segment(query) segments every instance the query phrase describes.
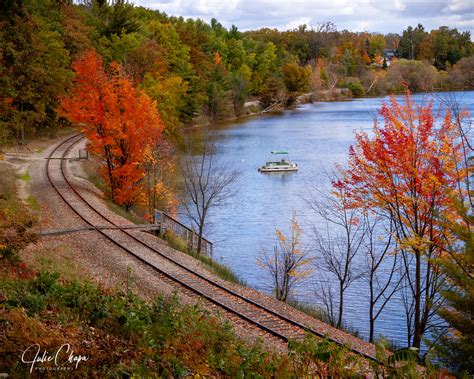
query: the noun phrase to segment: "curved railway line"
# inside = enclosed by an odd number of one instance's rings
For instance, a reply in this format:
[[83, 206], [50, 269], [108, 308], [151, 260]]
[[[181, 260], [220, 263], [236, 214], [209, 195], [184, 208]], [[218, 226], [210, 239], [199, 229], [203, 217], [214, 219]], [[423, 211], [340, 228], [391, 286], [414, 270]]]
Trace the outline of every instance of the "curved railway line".
[[[337, 344], [341, 345], [345, 342], [331, 336], [301, 323], [235, 291], [205, 276], [195, 272], [173, 258], [160, 251], [155, 247], [137, 237], [131, 232], [123, 229], [93, 206], [73, 185], [66, 174], [65, 163], [72, 148], [83, 139], [83, 135], [79, 133], [64, 140], [53, 149], [47, 158], [46, 173], [49, 182], [56, 192], [69, 207], [80, 219], [113, 244], [126, 252], [150, 269], [164, 281], [174, 286], [178, 285], [187, 295], [204, 299], [220, 309], [285, 343], [291, 338], [296, 339], [303, 338], [307, 331], [319, 337], [325, 337]], [[351, 351], [370, 360], [376, 360], [374, 346], [360, 340], [360, 344], [365, 346], [365, 350], [352, 345], [348, 347]], [[165, 260], [163, 265], [158, 266], [139, 253], [140, 249], [150, 251], [161, 259]], [[106, 222], [115, 228], [106, 230], [97, 228], [98, 223], [93, 218], [100, 219], [102, 224]]]

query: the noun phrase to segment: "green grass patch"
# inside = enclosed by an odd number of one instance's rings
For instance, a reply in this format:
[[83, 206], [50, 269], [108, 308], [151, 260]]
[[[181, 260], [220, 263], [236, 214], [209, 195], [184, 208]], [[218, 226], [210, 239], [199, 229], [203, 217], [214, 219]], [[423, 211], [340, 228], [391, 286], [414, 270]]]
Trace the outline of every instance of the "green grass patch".
[[[98, 165], [95, 159], [91, 158], [83, 163], [84, 170], [87, 176], [86, 179], [103, 192], [107, 194], [107, 188], [103, 178], [99, 175], [98, 170], [99, 170]], [[122, 217], [135, 224], [143, 224], [145, 221], [138, 216], [128, 211], [122, 207], [114, 203], [109, 199], [107, 199], [106, 202], [107, 207], [113, 212]]]
[[319, 307], [292, 299], [291, 299], [287, 301], [287, 304], [304, 313], [310, 316], [325, 322], [325, 315], [323, 310]]
[[231, 268], [223, 264], [218, 262], [211, 257], [208, 256], [203, 253], [199, 254], [188, 246], [185, 241], [177, 236], [170, 233], [166, 233], [165, 239], [171, 247], [175, 249], [185, 253], [193, 257], [203, 263], [214, 273], [219, 277], [224, 280], [245, 286], [247, 286], [247, 283], [241, 279], [233, 272]]
[[127, 211], [127, 210], [120, 206], [114, 203], [110, 200], [106, 200], [106, 204], [109, 209], [113, 212], [122, 217], [135, 224], [142, 224], [145, 222], [142, 220], [137, 216]]
[[27, 204], [29, 205], [32, 210], [36, 211], [40, 211], [41, 208], [38, 201], [35, 196], [29, 195], [27, 199], [26, 200]]
[[99, 166], [95, 158], [91, 157], [90, 159], [83, 161], [83, 167], [86, 175], [85, 179], [89, 180], [92, 184], [102, 191], [104, 192], [106, 191], [106, 187], [103, 178], [100, 176], [99, 171]]
[[85, 279], [85, 275], [77, 263], [72, 258], [72, 254], [73, 254], [67, 245], [60, 245], [53, 248], [40, 248], [34, 249], [30, 255], [31, 258], [29, 259], [37, 270], [42, 271], [50, 271], [59, 272], [64, 279], [69, 280], [78, 280]]
[[31, 179], [30, 175], [28, 171], [23, 172], [25, 173], [19, 174], [18, 173], [17, 178], [26, 182], [30, 182], [31, 180]]
[[[310, 304], [297, 301], [297, 300], [291, 299], [287, 300], [287, 304], [304, 313], [308, 315], [324, 322], [328, 324], [332, 324], [331, 323], [324, 311], [321, 307], [315, 306]], [[344, 331], [358, 338], [362, 338], [359, 331], [355, 328], [348, 324], [344, 323], [339, 329]], [[336, 327], [335, 325], [332, 326]]]

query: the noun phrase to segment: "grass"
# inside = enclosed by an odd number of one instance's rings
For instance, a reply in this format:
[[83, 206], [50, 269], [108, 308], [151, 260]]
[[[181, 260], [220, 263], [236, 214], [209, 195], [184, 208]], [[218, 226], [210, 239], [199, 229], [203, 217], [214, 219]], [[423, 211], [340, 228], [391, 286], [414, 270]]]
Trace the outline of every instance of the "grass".
[[[86, 179], [103, 192], [107, 192], [107, 188], [103, 179], [98, 173], [99, 168], [97, 162], [93, 158], [84, 162], [83, 165], [87, 177]], [[122, 207], [114, 203], [109, 199], [107, 199], [106, 202], [107, 207], [113, 212], [135, 224], [142, 224], [145, 222], [140, 217], [133, 214]]]
[[319, 307], [292, 299], [287, 300], [287, 304], [304, 313], [310, 316], [320, 320], [326, 322], [326, 319], [324, 311]]
[[233, 272], [231, 268], [225, 265], [218, 262], [212, 258], [202, 253], [200, 254], [193, 250], [187, 245], [185, 241], [178, 237], [178, 236], [168, 233], [165, 235], [165, 239], [171, 247], [189, 255], [203, 263], [210, 268], [212, 272], [222, 279], [227, 281], [245, 286], [247, 286], [247, 283], [241, 279]]
[[[326, 315], [324, 310], [320, 307], [309, 304], [308, 303], [300, 302], [294, 299], [287, 300], [287, 304], [304, 313], [319, 320], [324, 322], [337, 328], [334, 324], [333, 326], [330, 321]], [[360, 333], [357, 329], [348, 324], [344, 323], [339, 329], [352, 335], [358, 338], [361, 338]]]
[[141, 224], [146, 223], [142, 220], [137, 216], [127, 211], [127, 210], [120, 206], [114, 203], [110, 200], [106, 200], [106, 204], [109, 209], [113, 212], [133, 223], [136, 224]]
[[35, 196], [29, 195], [26, 200], [27, 203], [31, 209], [38, 212], [41, 208], [38, 201]]
[[30, 175], [28, 171], [25, 171], [24, 173], [16, 175], [17, 178], [24, 181], [28, 183], [29, 181], [30, 183], [31, 179]]
[[61, 273], [61, 276], [67, 280], [83, 280], [87, 278], [86, 276], [72, 257], [73, 253], [67, 245], [61, 244], [62, 245], [52, 247], [44, 248], [46, 247], [28, 249], [20, 254], [22, 259], [34, 266], [39, 271], [49, 271]]
[[102, 191], [106, 191], [106, 187], [102, 177], [98, 174], [99, 168], [98, 164], [94, 158], [91, 158], [83, 162], [83, 167], [85, 172], [87, 176], [85, 179], [89, 180], [93, 185]]
[[[3, 180], [0, 180], [0, 229], [11, 229], [12, 233], [15, 234], [19, 233], [23, 227], [29, 227], [34, 223], [33, 216], [29, 210], [17, 195], [15, 182], [17, 179], [30, 180], [29, 174], [25, 173], [20, 176], [16, 174], [10, 166], [0, 163], [0, 176]], [[21, 241], [22, 237], [20, 234], [19, 238]], [[17, 240], [16, 238], [12, 238], [13, 240]], [[8, 233], [5, 234], [12, 236]]]

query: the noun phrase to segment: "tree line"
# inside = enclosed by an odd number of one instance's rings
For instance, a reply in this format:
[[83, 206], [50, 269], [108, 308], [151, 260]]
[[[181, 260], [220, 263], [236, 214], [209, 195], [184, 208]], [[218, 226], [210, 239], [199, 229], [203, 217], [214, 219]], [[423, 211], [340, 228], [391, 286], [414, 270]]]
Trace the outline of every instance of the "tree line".
[[338, 31], [335, 25], [328, 22], [312, 27], [302, 25], [296, 29], [282, 32], [267, 28], [242, 33], [235, 25], [228, 29], [214, 19], [209, 24], [203, 21], [171, 16], [159, 11], [136, 6], [124, 0], [106, 1], [93, 0], [80, 2], [49, 0], [44, 1], [22, 0], [2, 1], [0, 20], [0, 101], [1, 143], [22, 141], [38, 132], [53, 132], [66, 121], [58, 113], [58, 100], [70, 90], [74, 76], [73, 62], [92, 48], [100, 55], [104, 65], [117, 61], [134, 85], [143, 90], [155, 103], [164, 125], [164, 134], [175, 139], [180, 137], [181, 125], [243, 114], [246, 100], [259, 100], [263, 109], [273, 105], [284, 106], [293, 103], [300, 93], [349, 88], [354, 96], [373, 95], [402, 90], [407, 86], [413, 91], [473, 88], [473, 46], [469, 33], [443, 27], [428, 32], [420, 25], [408, 28], [399, 34]]

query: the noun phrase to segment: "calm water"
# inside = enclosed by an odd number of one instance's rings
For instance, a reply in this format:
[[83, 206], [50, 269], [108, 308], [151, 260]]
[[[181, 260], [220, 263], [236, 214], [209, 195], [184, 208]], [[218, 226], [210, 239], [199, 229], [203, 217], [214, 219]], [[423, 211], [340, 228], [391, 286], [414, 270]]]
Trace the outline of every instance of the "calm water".
[[[304, 233], [306, 242], [310, 243], [312, 224], [317, 226], [321, 223], [307, 206], [308, 188], [315, 187], [325, 190], [329, 185], [328, 172], [338, 163], [346, 162], [349, 145], [354, 144], [354, 131], [370, 131], [383, 98], [374, 98], [342, 102], [322, 103], [306, 105], [294, 110], [246, 119], [238, 123], [219, 125], [217, 129], [218, 158], [231, 162], [242, 171], [236, 195], [223, 208], [215, 209], [211, 216], [213, 223], [206, 234], [215, 242], [214, 257], [223, 261], [251, 286], [271, 294], [271, 281], [267, 274], [255, 264], [263, 247], [273, 247], [275, 226], [287, 233], [289, 229], [292, 212], [296, 212]], [[360, 281], [353, 284], [346, 294], [345, 321], [366, 336], [368, 331], [368, 294], [365, 283]], [[404, 313], [400, 304], [395, 302], [388, 306], [378, 320], [376, 332], [403, 344], [406, 338]], [[256, 169], [270, 157], [270, 150], [289, 149], [291, 159], [298, 163], [300, 169], [297, 173], [273, 174], [260, 174]], [[314, 285], [309, 281], [300, 286], [295, 295], [298, 300], [315, 304], [319, 303], [314, 294]], [[456, 93], [470, 111], [474, 115], [474, 92]], [[429, 95], [415, 95], [415, 101], [430, 100]], [[435, 109], [439, 108], [436, 98]]]

